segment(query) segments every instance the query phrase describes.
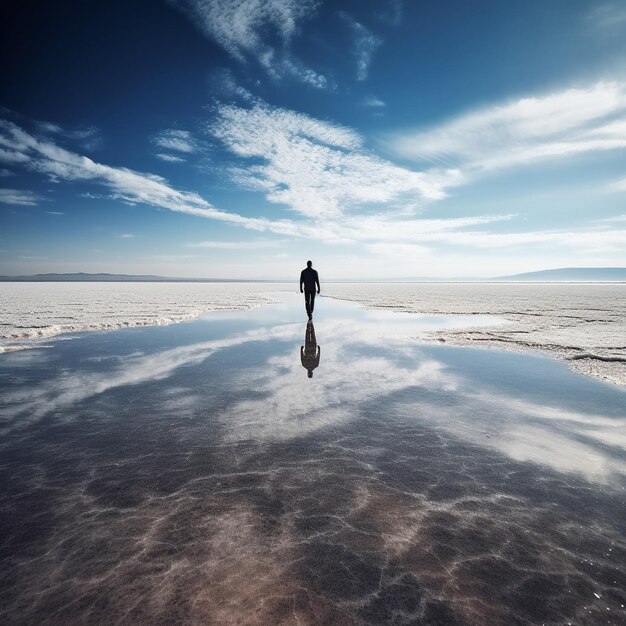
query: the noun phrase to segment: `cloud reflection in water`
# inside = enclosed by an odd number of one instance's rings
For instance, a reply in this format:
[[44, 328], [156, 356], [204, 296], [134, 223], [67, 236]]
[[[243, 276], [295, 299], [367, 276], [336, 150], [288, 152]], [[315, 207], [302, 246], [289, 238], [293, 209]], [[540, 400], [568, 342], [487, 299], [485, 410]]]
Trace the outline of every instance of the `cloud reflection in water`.
[[[543, 361], [548, 393], [530, 385], [537, 361], [528, 356], [422, 346], [406, 338], [420, 335], [416, 318], [359, 314], [358, 309], [325, 303], [315, 325], [315, 343], [324, 345], [324, 357], [311, 380], [303, 372], [300, 348], [305, 325], [288, 320], [272, 325], [267, 310], [246, 314], [220, 338], [155, 350], [156, 337], [187, 337], [184, 326], [126, 335], [128, 355], [74, 366], [67, 355], [80, 350], [81, 338], [54, 352], [62, 369], [40, 372], [42, 380], [20, 379], [1, 392], [8, 419], [1, 443], [0, 617], [6, 622], [52, 623], [289, 623], [401, 623], [409, 621], [456, 624], [620, 621], [624, 594], [623, 411], [622, 392], [575, 376], [560, 364]], [[590, 392], [603, 400], [595, 413], [583, 400]], [[560, 389], [570, 382], [580, 395], [564, 399]], [[189, 326], [202, 336], [205, 320]], [[458, 365], [471, 354], [473, 368]], [[481, 353], [493, 370], [486, 372]]]

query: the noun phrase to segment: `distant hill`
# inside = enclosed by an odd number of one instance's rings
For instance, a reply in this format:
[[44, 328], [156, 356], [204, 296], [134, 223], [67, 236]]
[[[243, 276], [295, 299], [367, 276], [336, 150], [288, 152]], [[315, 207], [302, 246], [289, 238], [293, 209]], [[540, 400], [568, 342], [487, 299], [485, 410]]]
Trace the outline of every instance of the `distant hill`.
[[[370, 281], [361, 279], [327, 280], [326, 282], [435, 282], [503, 282], [507, 281], [548, 282], [626, 282], [626, 268], [562, 268], [524, 273], [487, 279], [479, 279], [468, 277], [446, 278], [428, 277], [391, 279]], [[294, 282], [288, 279], [277, 280], [201, 278], [166, 277], [157, 275], [137, 275], [102, 273], [80, 273], [51, 273], [16, 276], [0, 276], [0, 282], [175, 282], [198, 283], [261, 283]]]
[[79, 272], [81, 273], [52, 273], [17, 276], [0, 276], [0, 281], [33, 281], [37, 282], [50, 281], [90, 281], [88, 282], [101, 281], [109, 282], [116, 281], [149, 282], [157, 281], [172, 280], [164, 277], [153, 275], [132, 275], [120, 274], [98, 273], [93, 274]]
[[562, 268], [558, 269], [545, 270], [533, 272], [522, 273], [509, 276], [498, 277], [492, 280], [503, 281], [548, 281], [581, 282], [626, 282], [626, 268]]
[[268, 281], [251, 280], [245, 281], [230, 279], [213, 279], [209, 278], [205, 279], [185, 278], [166, 277], [155, 275], [135, 275], [100, 273], [50, 273], [19, 276], [0, 276], [0, 282], [114, 282], [266, 282]]

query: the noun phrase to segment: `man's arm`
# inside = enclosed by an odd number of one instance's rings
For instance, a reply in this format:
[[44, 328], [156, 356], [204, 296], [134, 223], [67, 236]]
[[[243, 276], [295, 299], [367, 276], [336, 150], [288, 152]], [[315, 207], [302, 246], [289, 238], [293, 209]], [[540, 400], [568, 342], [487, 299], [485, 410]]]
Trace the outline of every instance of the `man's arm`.
[[302, 271], [300, 277], [300, 292], [303, 293], [304, 271]]
[[320, 293], [320, 289], [319, 276], [316, 270], [315, 275], [315, 282], [317, 286], [317, 291], [318, 295]]

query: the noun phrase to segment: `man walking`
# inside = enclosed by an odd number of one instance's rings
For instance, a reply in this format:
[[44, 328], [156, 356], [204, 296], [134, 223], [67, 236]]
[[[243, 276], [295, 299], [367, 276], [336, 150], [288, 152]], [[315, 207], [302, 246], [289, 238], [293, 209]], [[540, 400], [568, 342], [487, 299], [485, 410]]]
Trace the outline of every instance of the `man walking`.
[[307, 262], [307, 267], [301, 272], [300, 281], [300, 292], [305, 294], [305, 307], [309, 320], [312, 320], [316, 290], [317, 287], [317, 294], [320, 294], [320, 285], [317, 271], [312, 268], [312, 263], [309, 259]]

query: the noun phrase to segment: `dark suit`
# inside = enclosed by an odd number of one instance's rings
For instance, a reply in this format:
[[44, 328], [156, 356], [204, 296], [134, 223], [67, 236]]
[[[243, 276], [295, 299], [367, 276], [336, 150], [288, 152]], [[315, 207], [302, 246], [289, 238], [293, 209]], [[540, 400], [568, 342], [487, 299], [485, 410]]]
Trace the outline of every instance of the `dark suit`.
[[301, 272], [300, 281], [300, 290], [302, 293], [304, 287], [305, 301], [305, 307], [310, 320], [313, 313], [315, 296], [317, 287], [317, 294], [320, 290], [318, 272], [311, 267], [307, 267]]

